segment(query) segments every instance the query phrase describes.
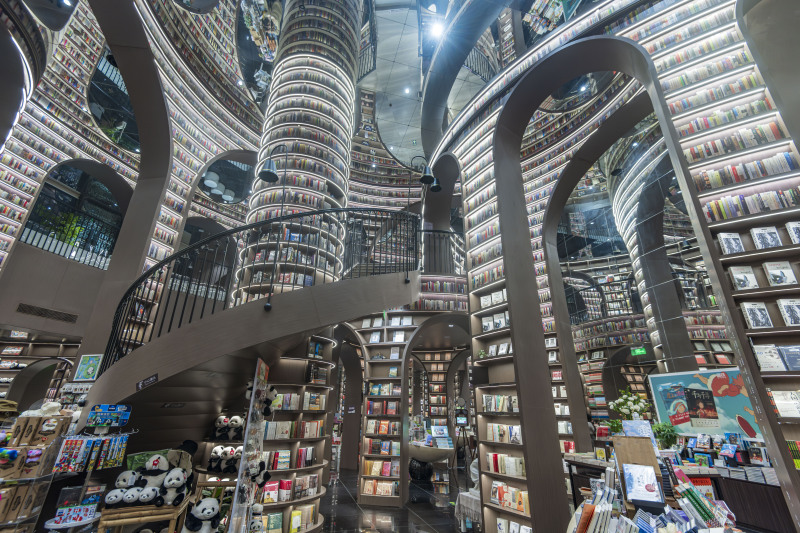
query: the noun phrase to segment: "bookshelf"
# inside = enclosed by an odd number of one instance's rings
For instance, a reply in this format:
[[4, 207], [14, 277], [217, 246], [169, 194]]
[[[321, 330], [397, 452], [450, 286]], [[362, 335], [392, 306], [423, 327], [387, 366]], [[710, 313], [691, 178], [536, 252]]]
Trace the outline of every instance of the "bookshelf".
[[71, 342], [64, 340], [50, 340], [45, 337], [29, 334], [30, 338], [15, 338], [5, 337], [0, 340], [0, 398], [5, 398], [11, 384], [18, 373], [26, 366], [41, 360], [59, 359], [45, 395], [45, 399], [52, 400], [57, 397], [62, 384], [68, 380], [70, 371], [76, 361], [80, 342], [76, 340]]
[[[282, 357], [270, 368], [268, 382], [276, 387], [278, 395], [272, 405], [273, 414], [268, 418], [263, 450], [274, 462], [268, 466], [271, 477], [265, 490], [280, 490], [288, 485], [293, 489], [293, 498], [287, 501], [264, 502], [264, 515], [282, 512], [285, 532], [292, 512], [313, 506], [314, 525], [308, 527], [307, 532], [320, 530], [325, 518], [320, 513], [320, 499], [324, 496], [329, 479], [332, 454], [331, 436], [337, 399], [332, 396], [331, 374], [335, 367], [332, 358], [335, 341], [322, 335], [312, 335], [307, 341]], [[316, 493], [305, 496], [297, 492], [298, 488], [312, 487], [317, 486]]]

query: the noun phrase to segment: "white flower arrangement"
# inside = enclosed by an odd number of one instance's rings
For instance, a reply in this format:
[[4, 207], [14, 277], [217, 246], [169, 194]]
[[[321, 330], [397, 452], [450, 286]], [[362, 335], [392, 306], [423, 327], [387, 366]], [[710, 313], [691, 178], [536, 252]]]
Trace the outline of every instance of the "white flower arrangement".
[[634, 418], [634, 414], [639, 415], [648, 412], [651, 406], [647, 401], [629, 390], [624, 391], [620, 391], [620, 395], [618, 399], [609, 403], [608, 406], [611, 410], [621, 414], [624, 419], [629, 420]]

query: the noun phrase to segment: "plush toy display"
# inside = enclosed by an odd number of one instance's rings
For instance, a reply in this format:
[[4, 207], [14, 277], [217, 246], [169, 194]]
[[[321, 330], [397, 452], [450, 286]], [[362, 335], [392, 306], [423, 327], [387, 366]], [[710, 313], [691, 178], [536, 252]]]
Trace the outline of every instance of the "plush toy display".
[[214, 431], [213, 440], [228, 440], [228, 432], [229, 418], [225, 415], [219, 415], [215, 422], [215, 427]]
[[263, 508], [263, 504], [252, 504], [251, 509], [252, 513], [248, 529], [249, 533], [260, 533], [264, 530], [264, 526], [262, 518]]
[[211, 533], [217, 530], [220, 522], [220, 505], [218, 500], [214, 498], [203, 498], [192, 508], [191, 512], [187, 513], [181, 533], [199, 532], [200, 533]]
[[140, 504], [149, 505], [156, 504], [156, 502], [160, 497], [160, 490], [155, 487], [148, 487], [142, 489], [138, 500]]
[[187, 494], [187, 484], [189, 480], [189, 476], [186, 470], [182, 468], [173, 468], [167, 475], [160, 490], [161, 498], [156, 502], [156, 506], [167, 505], [179, 506], [184, 500]]
[[117, 488], [110, 491], [106, 494], [104, 500], [106, 508], [113, 508], [123, 503], [123, 499], [127, 491], [125, 489], [121, 489]]
[[144, 488], [140, 487], [135, 487], [126, 491], [122, 499], [123, 503], [127, 505], [134, 505], [139, 503], [139, 498], [144, 490]]
[[132, 470], [127, 470], [120, 473], [117, 477], [115, 483], [115, 488], [120, 489], [128, 489], [138, 485], [137, 484], [141, 478], [140, 473]]
[[229, 446], [225, 447], [221, 455], [222, 473], [238, 473], [237, 461], [235, 457], [235, 447]]
[[230, 417], [228, 424], [228, 440], [235, 441], [239, 441], [243, 440], [244, 421], [243, 417], [239, 416]]
[[151, 487], [160, 488], [166, 475], [169, 470], [169, 465], [168, 460], [164, 456], [156, 454], [150, 457], [140, 471], [142, 476], [138, 483], [139, 487]]
[[259, 488], [263, 488], [267, 482], [271, 478], [271, 474], [267, 470], [265, 461], [260, 461], [258, 467], [258, 471], [253, 474], [251, 469], [251, 481], [256, 484]]
[[250, 400], [252, 396], [253, 388], [253, 381], [252, 379], [248, 380], [245, 396], [245, 400]]
[[225, 448], [224, 446], [218, 445], [213, 448], [210, 455], [207, 471], [210, 472], [214, 472], [218, 473], [222, 472], [222, 454]]

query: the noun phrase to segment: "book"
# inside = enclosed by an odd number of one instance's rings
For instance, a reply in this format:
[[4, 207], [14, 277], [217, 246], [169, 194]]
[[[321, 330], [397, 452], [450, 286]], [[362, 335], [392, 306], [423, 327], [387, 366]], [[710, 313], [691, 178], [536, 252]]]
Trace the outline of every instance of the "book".
[[278, 501], [280, 502], [291, 501], [293, 492], [293, 483], [291, 479], [284, 479], [279, 481]]
[[369, 344], [370, 343], [380, 343], [381, 341], [381, 332], [379, 331], [375, 331], [371, 333]]
[[750, 232], [756, 249], [764, 249], [783, 246], [776, 227], [771, 226], [769, 227], [765, 227], [751, 228]]
[[623, 470], [627, 501], [636, 501], [658, 503], [663, 503], [664, 501], [656, 475], [653, 466], [648, 465], [626, 464], [622, 464]]
[[393, 334], [393, 342], [398, 342], [400, 343], [405, 342], [405, 332], [403, 331], [394, 331]]
[[366, 318], [362, 320], [362, 324], [361, 327], [365, 329], [371, 327], [371, 320], [370, 318]]
[[764, 466], [770, 466], [769, 457], [766, 448], [757, 446], [751, 446], [748, 450], [750, 461], [753, 464]]
[[493, 344], [489, 346], [488, 356], [492, 357], [496, 355], [497, 355], [497, 350], [498, 346]]
[[791, 222], [787, 222], [785, 226], [791, 242], [794, 244], [800, 244], [800, 222], [793, 221]]
[[400, 347], [391, 347], [390, 350], [390, 355], [389, 359], [392, 360], [399, 360], [400, 356]]
[[491, 295], [484, 295], [480, 297], [480, 307], [482, 308], [486, 308], [491, 306], [492, 304], [491, 299]]
[[405, 326], [409, 326], [413, 325], [413, 317], [409, 315], [410, 316], [403, 316], [402, 319], [402, 325]]
[[787, 326], [796, 326], [800, 325], [800, 299], [778, 299], [777, 303], [785, 324]]
[[720, 424], [715, 401], [711, 390], [686, 387], [684, 391], [688, 408], [690, 421], [693, 428], [719, 428]]
[[507, 343], [501, 343], [499, 346], [498, 355], [505, 355], [509, 353], [508, 348], [509, 350], [509, 343], [505, 342]]
[[388, 376], [391, 378], [398, 377], [398, 367], [390, 367], [388, 372]]
[[382, 327], [383, 325], [383, 318], [381, 317], [377, 317], [379, 318], [374, 318], [373, 322], [372, 327]]
[[262, 498], [263, 503], [274, 503], [278, 502], [279, 481], [269, 481], [264, 485], [263, 500]]
[[796, 391], [782, 391], [772, 390], [771, 394], [774, 401], [775, 407], [781, 417], [792, 418], [800, 417], [800, 394]]
[[496, 518], [497, 533], [509, 533], [509, 523], [508, 519], [497, 517], [499, 518]]
[[401, 326], [401, 321], [402, 317], [398, 316], [395, 316], [391, 318], [391, 326], [396, 327]]
[[719, 233], [718, 238], [721, 250], [723, 255], [727, 255], [739, 253], [743, 253], [745, 250], [739, 233]]
[[742, 290], [756, 288], [759, 286], [754, 273], [752, 267], [748, 266], [730, 266], [729, 273], [733, 282], [733, 286], [735, 290]]
[[491, 331], [494, 327], [494, 323], [492, 319], [492, 317], [483, 317], [482, 320], [482, 331], [485, 332]]
[[282, 533], [283, 529], [283, 512], [274, 512], [262, 517], [262, 521], [266, 522], [265, 527], [266, 533]]
[[786, 367], [777, 347], [773, 344], [765, 344], [763, 345], [753, 345], [753, 350], [762, 372], [773, 371], [785, 371]]
[[746, 323], [750, 329], [769, 328], [774, 327], [765, 305], [763, 302], [742, 302], [741, 307]]
[[786, 367], [782, 370], [796, 371], [800, 371], [800, 345], [787, 345], [778, 347], [781, 358]]
[[765, 262], [763, 266], [768, 282], [770, 286], [777, 286], [798, 284], [792, 268], [788, 261], [777, 261], [775, 262]]

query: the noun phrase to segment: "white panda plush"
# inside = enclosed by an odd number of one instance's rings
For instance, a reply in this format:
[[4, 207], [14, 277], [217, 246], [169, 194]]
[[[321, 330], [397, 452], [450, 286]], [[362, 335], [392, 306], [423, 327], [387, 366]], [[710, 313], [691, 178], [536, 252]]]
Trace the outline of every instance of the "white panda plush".
[[166, 475], [169, 470], [170, 466], [166, 457], [157, 454], [150, 457], [145, 464], [141, 472], [141, 478], [138, 484], [141, 487], [151, 487], [160, 488]]
[[222, 471], [224, 473], [234, 473], [238, 472], [237, 463], [235, 456], [235, 447], [229, 446], [225, 447], [221, 455], [221, 466], [223, 466]]
[[272, 403], [277, 396], [278, 392], [273, 385], [268, 385], [264, 399], [264, 407], [262, 413], [265, 417], [269, 417], [272, 413]]
[[213, 440], [224, 440], [228, 439], [228, 430], [229, 418], [224, 415], [219, 415], [215, 422], [215, 427], [214, 431]]
[[210, 455], [207, 471], [214, 472], [218, 473], [222, 471], [222, 458], [221, 460], [222, 453], [225, 448], [224, 446], [218, 445], [213, 448]]
[[131, 470], [127, 470], [120, 473], [117, 477], [115, 483], [115, 488], [120, 489], [128, 489], [137, 486], [137, 482], [140, 480], [141, 476], [138, 472]]
[[123, 499], [126, 493], [126, 489], [117, 488], [108, 492], [105, 496], [104, 500], [106, 508], [112, 508], [118, 506], [123, 503]]
[[220, 512], [219, 514], [220, 505], [218, 500], [214, 498], [203, 498], [192, 508], [191, 512], [187, 513], [181, 533], [211, 533], [217, 530], [220, 522]]
[[265, 461], [260, 461], [257, 468], [251, 468], [250, 472], [251, 476], [251, 482], [255, 483], [259, 488], [263, 488], [268, 480], [271, 478], [271, 474], [267, 470]]
[[244, 421], [243, 417], [239, 416], [234, 416], [229, 418], [228, 425], [228, 440], [235, 441], [239, 441], [243, 440]]
[[141, 487], [135, 487], [126, 491], [124, 495], [122, 500], [124, 504], [129, 505], [135, 505], [139, 503], [139, 499], [144, 489]]
[[139, 498], [139, 503], [145, 505], [156, 505], [156, 500], [160, 498], [160, 492], [158, 488], [154, 487], [147, 487], [142, 489]]
[[156, 502], [156, 506], [169, 505], [177, 506], [181, 504], [185, 498], [187, 493], [187, 489], [188, 475], [186, 470], [182, 468], [173, 468], [167, 475], [160, 490], [161, 498]]

